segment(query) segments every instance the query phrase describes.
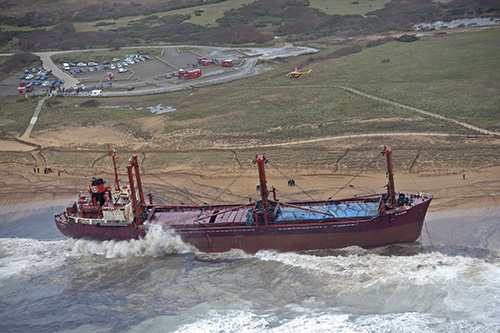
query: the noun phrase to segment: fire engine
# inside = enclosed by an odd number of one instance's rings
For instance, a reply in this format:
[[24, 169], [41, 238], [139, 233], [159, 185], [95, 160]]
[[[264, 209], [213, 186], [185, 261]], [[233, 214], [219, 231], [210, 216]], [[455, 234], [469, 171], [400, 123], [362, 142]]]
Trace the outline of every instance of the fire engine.
[[201, 69], [195, 69], [193, 70], [188, 71], [183, 74], [183, 78], [186, 80], [195, 78], [203, 76], [202, 75]]
[[33, 90], [33, 88], [31, 84], [27, 84], [23, 82], [23, 84], [20, 84], [19, 88], [18, 86], [18, 93], [20, 94], [24, 94]]
[[215, 62], [214, 61], [209, 59], [204, 59], [206, 60], [202, 60], [201, 63], [204, 67], [205, 66], [215, 65]]

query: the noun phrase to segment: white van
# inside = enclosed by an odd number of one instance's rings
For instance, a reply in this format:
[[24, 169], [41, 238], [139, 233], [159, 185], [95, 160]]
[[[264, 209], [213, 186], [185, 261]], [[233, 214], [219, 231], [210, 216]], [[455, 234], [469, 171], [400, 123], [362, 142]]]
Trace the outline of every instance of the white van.
[[93, 90], [89, 92], [89, 96], [102, 96], [102, 90]]

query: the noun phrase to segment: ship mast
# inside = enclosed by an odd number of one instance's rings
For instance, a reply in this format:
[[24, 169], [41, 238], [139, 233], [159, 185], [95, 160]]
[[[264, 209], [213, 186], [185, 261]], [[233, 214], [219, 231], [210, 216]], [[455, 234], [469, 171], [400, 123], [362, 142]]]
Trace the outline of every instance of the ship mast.
[[111, 156], [113, 161], [114, 172], [115, 180], [115, 190], [120, 191], [119, 180], [118, 175], [116, 162], [118, 159], [118, 158], [114, 149], [113, 149], [112, 153], [109, 145], [108, 143], [108, 156]]
[[387, 163], [388, 181], [388, 188], [390, 199], [391, 206], [396, 204], [396, 199], [394, 183], [393, 167], [392, 158], [392, 147], [390, 147], [384, 146], [384, 153], [386, 157]]
[[144, 202], [144, 197], [143, 193], [142, 184], [140, 176], [139, 167], [137, 156], [138, 155], [133, 155], [132, 157], [131, 164], [134, 166], [137, 184], [141, 205], [143, 205], [145, 201]]
[[[129, 181], [129, 186], [130, 186], [132, 202], [134, 210], [135, 220], [135, 225], [136, 227], [142, 223], [141, 216], [139, 210], [139, 206], [141, 207], [141, 211], [144, 206], [144, 198], [138, 163], [137, 155], [133, 155], [129, 162], [127, 166], [127, 170]], [[137, 189], [139, 193], [139, 204], [136, 195], [136, 189], [134, 183], [134, 179], [132, 169], [135, 169], [135, 173], [137, 184]]]
[[267, 183], [265, 173], [265, 169], [264, 165], [266, 162], [265, 156], [264, 154], [260, 155], [256, 154], [255, 159], [255, 164], [256, 162], [258, 166], [260, 185], [260, 189], [261, 199], [263, 204], [264, 212], [268, 212], [267, 211], [269, 207], [269, 194], [267, 188]]

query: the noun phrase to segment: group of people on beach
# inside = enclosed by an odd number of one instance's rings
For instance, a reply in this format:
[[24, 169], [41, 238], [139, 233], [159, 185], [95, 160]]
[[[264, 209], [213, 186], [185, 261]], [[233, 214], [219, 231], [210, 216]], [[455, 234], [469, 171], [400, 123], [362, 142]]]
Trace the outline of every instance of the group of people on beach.
[[[53, 172], [52, 168], [44, 168], [44, 174], [48, 174]], [[40, 169], [39, 167], [35, 167], [33, 168], [34, 172], [35, 173], [40, 173]], [[59, 169], [58, 172], [58, 176], [60, 176], [63, 171]]]

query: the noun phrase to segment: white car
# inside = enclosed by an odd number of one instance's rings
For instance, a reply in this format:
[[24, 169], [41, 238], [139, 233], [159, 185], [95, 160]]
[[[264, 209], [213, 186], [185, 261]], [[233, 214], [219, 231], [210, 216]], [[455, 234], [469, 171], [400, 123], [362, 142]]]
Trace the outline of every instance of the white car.
[[87, 64], [82, 62], [78, 62], [77, 65], [79, 67], [86, 67], [87, 65]]
[[42, 83], [42, 86], [49, 86], [50, 84], [50, 82], [48, 81], [46, 81]]
[[33, 78], [35, 76], [33, 74], [29, 74], [24, 78], [27, 80], [29, 80]]
[[115, 66], [118, 68], [122, 68], [123, 66], [119, 63]]
[[102, 90], [93, 90], [89, 92], [89, 96], [102, 96]]
[[110, 67], [110, 69], [115, 69], [116, 68], [114, 64], [111, 64]]
[[127, 68], [120, 68], [118, 69], [119, 73], [123, 73], [128, 71]]

